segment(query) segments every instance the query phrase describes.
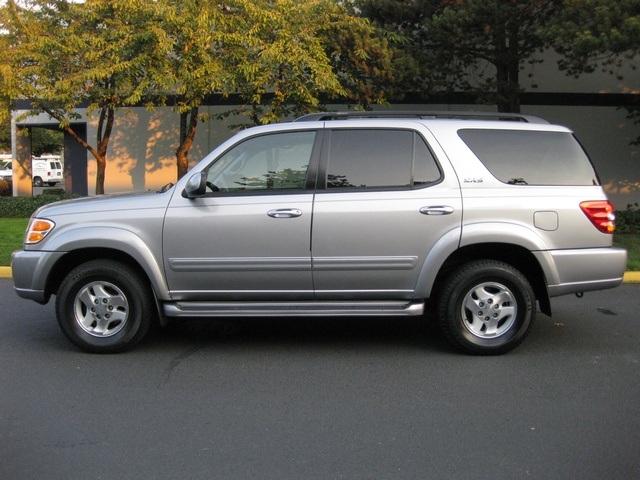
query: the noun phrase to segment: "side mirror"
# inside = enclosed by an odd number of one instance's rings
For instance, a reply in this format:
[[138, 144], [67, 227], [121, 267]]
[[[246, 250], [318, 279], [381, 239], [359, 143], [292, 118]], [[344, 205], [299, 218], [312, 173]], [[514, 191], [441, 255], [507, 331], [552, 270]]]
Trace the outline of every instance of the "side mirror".
[[182, 196], [185, 198], [195, 198], [203, 196], [206, 192], [206, 182], [207, 176], [206, 172], [198, 172], [189, 178], [186, 185], [184, 191], [183, 189]]

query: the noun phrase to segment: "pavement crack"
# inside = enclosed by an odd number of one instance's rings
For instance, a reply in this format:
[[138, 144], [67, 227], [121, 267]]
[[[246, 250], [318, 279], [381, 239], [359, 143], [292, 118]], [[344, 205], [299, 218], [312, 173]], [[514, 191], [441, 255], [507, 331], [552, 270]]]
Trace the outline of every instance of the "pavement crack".
[[165, 369], [164, 376], [164, 380], [160, 386], [165, 386], [169, 381], [172, 374], [177, 367], [185, 360], [189, 358], [195, 354], [205, 346], [205, 342], [201, 342], [203, 343], [198, 344], [191, 348], [185, 350], [174, 357], [169, 363]]

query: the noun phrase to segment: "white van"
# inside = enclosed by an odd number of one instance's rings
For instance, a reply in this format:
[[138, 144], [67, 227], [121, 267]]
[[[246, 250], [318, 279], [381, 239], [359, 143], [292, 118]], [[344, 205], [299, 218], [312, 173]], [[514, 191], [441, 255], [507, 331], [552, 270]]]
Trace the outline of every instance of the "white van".
[[32, 174], [33, 186], [40, 187], [46, 182], [49, 186], [53, 186], [57, 183], [63, 181], [63, 170], [61, 161], [59, 156], [49, 156], [45, 157], [34, 157], [32, 160]]
[[0, 179], [8, 180], [12, 180], [12, 158], [10, 154], [0, 154]]

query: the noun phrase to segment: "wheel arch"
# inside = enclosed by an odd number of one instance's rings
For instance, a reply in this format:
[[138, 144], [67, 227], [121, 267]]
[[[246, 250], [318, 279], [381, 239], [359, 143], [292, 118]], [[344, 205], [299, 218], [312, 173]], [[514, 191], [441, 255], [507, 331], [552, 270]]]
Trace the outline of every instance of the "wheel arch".
[[56, 262], [48, 277], [44, 292], [47, 297], [54, 294], [65, 276], [74, 268], [82, 263], [96, 259], [115, 259], [127, 264], [137, 270], [149, 283], [155, 296], [159, 300], [169, 300], [169, 294], [160, 262], [154, 255], [148, 244], [132, 231], [116, 228], [85, 227], [69, 230], [52, 238], [45, 246], [47, 250], [65, 252]]
[[137, 271], [144, 278], [148, 279], [154, 293], [157, 296], [156, 290], [149, 278], [148, 274], [135, 258], [128, 254], [118, 249], [108, 248], [90, 247], [71, 251], [59, 258], [51, 271], [46, 284], [45, 293], [48, 297], [56, 293], [64, 278], [76, 267], [91, 260], [106, 259], [119, 261], [128, 265]]
[[459, 248], [449, 255], [440, 268], [433, 282], [430, 297], [435, 299], [441, 285], [451, 272], [461, 265], [471, 261], [483, 259], [500, 261], [512, 266], [521, 272], [530, 282], [540, 306], [540, 310], [547, 315], [551, 315], [551, 306], [546, 284], [546, 279], [542, 268], [535, 256], [526, 248], [518, 245], [503, 243], [478, 243]]

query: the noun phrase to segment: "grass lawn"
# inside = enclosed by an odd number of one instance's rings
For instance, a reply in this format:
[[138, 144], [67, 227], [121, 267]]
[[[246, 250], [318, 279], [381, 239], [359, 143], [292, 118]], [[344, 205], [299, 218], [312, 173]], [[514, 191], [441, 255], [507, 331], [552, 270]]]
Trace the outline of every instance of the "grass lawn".
[[[10, 265], [11, 257], [11, 252], [20, 248], [23, 240], [23, 236], [27, 226], [29, 219], [25, 218], [0, 218], [0, 266], [6, 266]], [[640, 271], [640, 235], [622, 234], [616, 234], [614, 237], [614, 245], [628, 249], [628, 271]]]
[[10, 265], [11, 259], [11, 253], [15, 250], [20, 249], [23, 241], [24, 234], [28, 224], [29, 220], [28, 218], [2, 218], [0, 221], [0, 266], [6, 266]]
[[630, 271], [640, 271], [640, 235], [636, 234], [616, 234], [614, 237], [614, 245], [619, 247], [626, 248], [628, 253], [627, 270]]

